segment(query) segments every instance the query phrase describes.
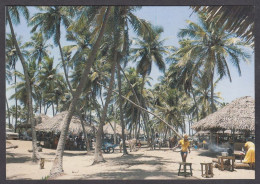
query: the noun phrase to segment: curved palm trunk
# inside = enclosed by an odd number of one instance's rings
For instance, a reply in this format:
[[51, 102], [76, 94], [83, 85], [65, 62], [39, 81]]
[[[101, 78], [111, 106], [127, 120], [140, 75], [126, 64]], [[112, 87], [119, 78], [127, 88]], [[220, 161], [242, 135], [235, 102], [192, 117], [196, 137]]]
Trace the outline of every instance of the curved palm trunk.
[[[116, 61], [114, 58], [111, 68], [111, 77], [108, 90], [107, 93], [107, 95], [104, 107], [102, 113], [98, 129], [96, 137], [95, 152], [94, 156], [94, 160], [93, 164], [96, 163], [103, 162], [104, 160], [101, 149], [102, 143], [102, 136], [104, 123], [106, 119], [107, 112], [108, 106], [109, 105], [112, 94], [112, 90], [114, 85], [114, 81], [115, 67]], [[117, 55], [116, 53], [114, 57], [117, 57]]]
[[125, 136], [125, 125], [123, 117], [122, 99], [121, 84], [120, 66], [119, 60], [117, 60], [117, 74], [118, 80], [119, 96], [119, 104], [120, 114], [120, 118], [122, 130], [122, 134], [123, 148], [123, 155], [124, 155], [128, 154], [127, 149], [126, 151]]
[[11, 122], [10, 115], [10, 111], [7, 98], [6, 99], [6, 103], [8, 115], [8, 125], [10, 129], [11, 127]]
[[16, 39], [12, 23], [10, 15], [7, 6], [7, 17], [9, 24], [12, 36], [13, 36], [16, 50], [17, 50], [20, 61], [21, 61], [24, 72], [26, 83], [26, 90], [28, 94], [28, 102], [29, 106], [28, 107], [29, 121], [27, 121], [31, 124], [32, 136], [32, 147], [33, 151], [32, 158], [33, 162], [35, 162], [40, 158], [37, 147], [37, 143], [35, 127], [35, 121], [33, 112], [32, 97], [32, 90], [31, 88], [29, 75], [25, 60], [24, 59], [21, 52]]
[[79, 98], [89, 78], [88, 76], [90, 72], [91, 66], [92, 66], [101, 42], [105, 29], [105, 28], [108, 18], [109, 13], [111, 8], [109, 6], [106, 11], [105, 15], [101, 29], [97, 39], [89, 56], [86, 63], [87, 63], [85, 67], [81, 78], [78, 86], [75, 93], [74, 92], [73, 98], [69, 107], [68, 113], [65, 118], [65, 123], [64, 123], [62, 128], [61, 133], [57, 147], [56, 153], [52, 168], [50, 172], [51, 177], [61, 174], [63, 171], [63, 157], [65, 142], [67, 135], [71, 119], [75, 110], [76, 105]]
[[[182, 137], [174, 128], [174, 127], [169, 124], [164, 120], [157, 115], [152, 112], [151, 112], [144, 108], [138, 105], [126, 97], [122, 95], [122, 99], [123, 98], [135, 106], [141, 110], [153, 115], [153, 116], [157, 118], [165, 124], [171, 129], [172, 129], [172, 130], [179, 138], [183, 138]], [[105, 88], [107, 88], [107, 87], [98, 82], [97, 83]], [[119, 93], [113, 90], [111, 91], [119, 95]]]

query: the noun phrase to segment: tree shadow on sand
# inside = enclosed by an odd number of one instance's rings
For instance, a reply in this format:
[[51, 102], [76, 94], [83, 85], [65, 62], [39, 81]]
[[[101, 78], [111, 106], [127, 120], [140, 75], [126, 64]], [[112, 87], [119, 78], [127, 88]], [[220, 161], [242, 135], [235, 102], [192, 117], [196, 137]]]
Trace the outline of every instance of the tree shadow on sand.
[[10, 153], [6, 152], [6, 157], [7, 155], [6, 160], [6, 164], [11, 163], [23, 163], [32, 161], [32, 158], [30, 156], [26, 156], [22, 154], [18, 154]]
[[120, 179], [137, 180], [141, 180], [146, 179], [150, 177], [155, 178], [160, 178], [165, 177], [165, 179], [198, 179], [195, 177], [181, 177], [177, 175], [177, 172], [173, 172], [157, 171], [148, 171], [140, 169], [132, 169], [128, 171], [119, 171], [107, 172], [103, 172], [92, 175], [86, 175], [86, 174], [80, 177], [79, 180], [94, 179], [100, 178], [105, 179], [119, 180]]
[[[172, 160], [163, 158], [158, 156], [149, 156], [142, 154], [128, 154], [130, 155], [125, 155], [120, 157], [112, 158], [107, 158], [105, 161], [110, 162], [111, 166], [122, 165], [126, 166], [125, 167], [119, 171], [120, 170], [115, 170], [112, 168], [108, 169], [108, 171], [100, 172], [93, 175], [81, 175], [75, 176], [82, 180], [89, 179], [127, 179], [131, 180], [153, 178], [177, 179], [184, 179], [183, 177], [179, 177], [177, 173], [178, 173], [178, 169], [174, 168], [170, 171], [163, 171], [163, 167], [167, 164], [177, 164], [180, 162], [176, 162]], [[140, 168], [135, 168], [138, 167], [144, 167], [149, 169], [148, 171], [144, 169]], [[192, 177], [188, 177], [185, 179], [196, 179], [198, 178]], [[145, 159], [147, 158], [148, 160]]]

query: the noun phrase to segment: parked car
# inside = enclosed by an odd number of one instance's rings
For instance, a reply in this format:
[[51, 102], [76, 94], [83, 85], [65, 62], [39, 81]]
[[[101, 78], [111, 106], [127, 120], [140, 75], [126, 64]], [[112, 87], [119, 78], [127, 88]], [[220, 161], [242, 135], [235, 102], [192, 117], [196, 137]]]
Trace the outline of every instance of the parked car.
[[6, 139], [8, 140], [12, 139], [16, 140], [19, 139], [19, 134], [12, 131], [11, 129], [7, 128], [6, 129]]

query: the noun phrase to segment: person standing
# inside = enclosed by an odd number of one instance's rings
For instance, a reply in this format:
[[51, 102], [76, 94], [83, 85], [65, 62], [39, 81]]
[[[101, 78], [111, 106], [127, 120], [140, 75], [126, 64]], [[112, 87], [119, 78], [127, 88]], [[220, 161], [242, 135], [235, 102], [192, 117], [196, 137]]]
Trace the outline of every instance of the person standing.
[[188, 153], [188, 149], [190, 154], [190, 142], [188, 140], [188, 136], [189, 135], [185, 134], [183, 139], [179, 141], [178, 145], [173, 148], [173, 150], [180, 146], [181, 146], [181, 152], [182, 162], [186, 162], [187, 157]]

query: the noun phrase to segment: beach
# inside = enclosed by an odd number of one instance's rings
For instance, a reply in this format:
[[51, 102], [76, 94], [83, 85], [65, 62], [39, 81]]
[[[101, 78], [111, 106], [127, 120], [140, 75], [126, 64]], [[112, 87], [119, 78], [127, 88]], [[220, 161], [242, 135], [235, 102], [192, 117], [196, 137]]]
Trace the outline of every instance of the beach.
[[[58, 180], [163, 180], [196, 179], [206, 179], [201, 176], [201, 167], [200, 163], [207, 162], [212, 162], [212, 158], [216, 158], [216, 155], [206, 150], [191, 150], [191, 153], [188, 155], [187, 162], [192, 163], [193, 175], [190, 177], [178, 176], [179, 163], [181, 159], [180, 153], [163, 147], [161, 150], [151, 150], [148, 148], [141, 148], [133, 153], [128, 150], [129, 155], [123, 156], [117, 148], [114, 153], [106, 154], [102, 154], [106, 162], [92, 165], [94, 156], [94, 150], [89, 152], [85, 151], [71, 151], [65, 150], [63, 160], [64, 175], [54, 178]], [[32, 153], [28, 152], [32, 147], [30, 141], [12, 140], [8, 140], [14, 145], [18, 145], [17, 149], [6, 149], [6, 180], [39, 180], [46, 179], [52, 166], [52, 162], [55, 156], [56, 150], [52, 149], [43, 148], [40, 154], [42, 158], [45, 158], [45, 164], [44, 169], [40, 169], [40, 165], [32, 162], [31, 157]], [[214, 177], [208, 179], [255, 179], [255, 171], [247, 169], [235, 169], [235, 171], [221, 171], [216, 168], [213, 169]], [[236, 162], [240, 162], [238, 159]]]

